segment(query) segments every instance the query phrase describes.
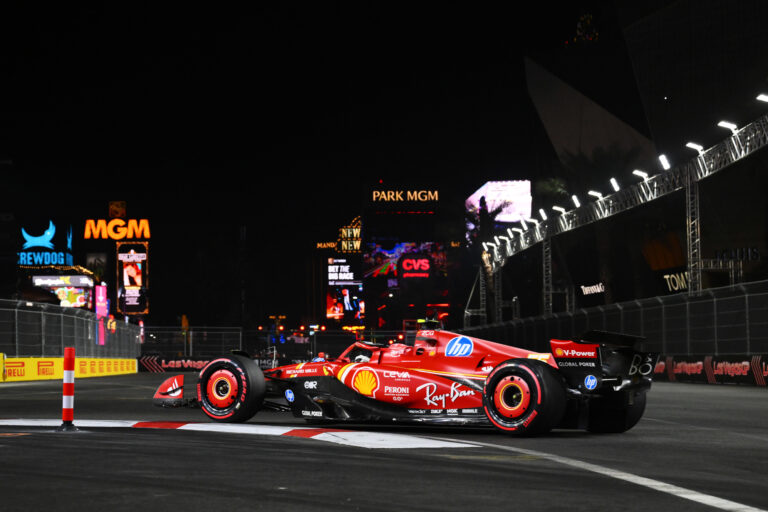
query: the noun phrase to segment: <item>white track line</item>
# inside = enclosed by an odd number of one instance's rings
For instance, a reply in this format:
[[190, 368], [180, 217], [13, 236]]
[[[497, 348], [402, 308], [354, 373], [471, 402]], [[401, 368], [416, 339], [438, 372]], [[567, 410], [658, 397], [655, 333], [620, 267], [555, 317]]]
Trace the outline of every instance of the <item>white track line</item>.
[[[538, 451], [472, 441], [476, 445], [533, 456], [579, 469], [589, 471], [608, 477], [613, 478], [649, 488], [654, 490], [730, 512], [766, 512], [765, 510], [709, 495], [656, 480], [635, 475], [614, 469], [578, 460]], [[445, 441], [456, 441], [451, 439], [440, 438]]]

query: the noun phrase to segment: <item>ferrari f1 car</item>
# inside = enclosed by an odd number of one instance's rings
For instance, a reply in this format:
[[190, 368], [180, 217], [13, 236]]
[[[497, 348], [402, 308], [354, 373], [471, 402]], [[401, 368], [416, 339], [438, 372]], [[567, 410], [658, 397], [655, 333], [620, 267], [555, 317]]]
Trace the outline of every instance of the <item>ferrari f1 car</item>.
[[[381, 422], [475, 425], [490, 424], [511, 435], [531, 435], [544, 433], [554, 428], [585, 429], [592, 432], [623, 432], [633, 427], [643, 415], [658, 354], [637, 351], [636, 347], [641, 338], [594, 330], [574, 340], [551, 340], [551, 353], [540, 353], [437, 329], [418, 331], [414, 341], [383, 346], [357, 341], [336, 358], [319, 357], [310, 362], [289, 365], [263, 371], [243, 352], [212, 360], [199, 372], [196, 403], [210, 419], [220, 422], [245, 422], [262, 409], [290, 410], [294, 416], [316, 423]], [[166, 380], [154, 396], [157, 405], [182, 405], [182, 387], [178, 376]], [[285, 403], [265, 401], [267, 380], [285, 399]]]

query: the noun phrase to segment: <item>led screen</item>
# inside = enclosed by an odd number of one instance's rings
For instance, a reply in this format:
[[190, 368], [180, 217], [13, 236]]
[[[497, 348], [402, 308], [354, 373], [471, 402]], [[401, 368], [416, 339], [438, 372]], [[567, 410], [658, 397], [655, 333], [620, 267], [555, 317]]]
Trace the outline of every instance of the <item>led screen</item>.
[[488, 181], [465, 201], [466, 210], [475, 212], [479, 210], [481, 197], [485, 197], [488, 210], [493, 211], [501, 207], [499, 214], [495, 217], [495, 221], [509, 223], [531, 218], [532, 199], [531, 194], [531, 183], [527, 180], [516, 180], [512, 181]]

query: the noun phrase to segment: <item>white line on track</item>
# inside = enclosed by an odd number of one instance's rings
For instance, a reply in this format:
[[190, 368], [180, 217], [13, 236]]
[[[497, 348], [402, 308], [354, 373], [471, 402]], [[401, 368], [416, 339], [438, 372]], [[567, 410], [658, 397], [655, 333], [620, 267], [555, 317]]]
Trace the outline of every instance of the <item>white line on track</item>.
[[[151, 421], [147, 422], [112, 420], [77, 420], [73, 423], [79, 428], [149, 428], [243, 434], [273, 436], [298, 437], [345, 445], [371, 449], [451, 448], [473, 448], [474, 444], [451, 440], [449, 441], [403, 434], [357, 431], [338, 429], [247, 424], [195, 423]], [[0, 419], [0, 426], [33, 427], [58, 427], [63, 423], [59, 420], [39, 419]]]
[[[654, 490], [730, 512], [767, 512], [765, 510], [709, 495], [656, 480], [635, 475], [614, 469], [570, 458], [532, 450], [507, 446], [471, 441], [475, 446], [481, 446], [528, 455], [591, 472], [649, 488]], [[456, 442], [458, 441], [448, 438], [439, 438], [448, 442]]]

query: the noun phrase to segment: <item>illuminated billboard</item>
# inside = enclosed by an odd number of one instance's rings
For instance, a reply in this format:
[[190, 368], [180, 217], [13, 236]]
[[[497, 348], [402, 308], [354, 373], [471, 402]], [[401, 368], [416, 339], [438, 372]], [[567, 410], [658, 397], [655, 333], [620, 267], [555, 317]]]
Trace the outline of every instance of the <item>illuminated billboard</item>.
[[72, 243], [72, 230], [71, 226], [65, 231], [58, 229], [51, 219], [46, 222], [31, 223], [20, 230], [23, 241], [20, 252], [18, 252], [18, 266], [23, 267], [71, 266], [73, 266]]
[[92, 289], [94, 284], [93, 279], [87, 276], [79, 275], [64, 275], [54, 276], [32, 276], [32, 284], [37, 287], [41, 287], [52, 291], [58, 299], [60, 307], [70, 307], [83, 308], [90, 307], [91, 301]]
[[390, 288], [396, 286], [399, 273], [402, 277], [430, 277], [434, 275], [447, 275], [447, 258], [443, 244], [432, 242], [415, 243], [411, 242], [401, 242], [393, 245], [389, 248], [380, 243], [368, 243], [366, 252], [363, 257], [364, 278], [384, 278], [388, 280]]
[[500, 208], [500, 212], [495, 218], [496, 222], [512, 223], [531, 218], [532, 201], [531, 190], [531, 182], [527, 180], [512, 180], [508, 181], [488, 181], [465, 201], [465, 206], [468, 211], [478, 212], [480, 205], [480, 199], [484, 196], [488, 211], [493, 211]]
[[361, 283], [357, 285], [339, 286], [328, 286], [326, 297], [326, 317], [337, 321], [344, 325], [362, 325], [365, 318], [365, 301], [363, 300], [362, 293], [363, 287]]
[[149, 312], [147, 292], [148, 286], [148, 242], [117, 242], [117, 251], [118, 312], [127, 315], [147, 314]]

